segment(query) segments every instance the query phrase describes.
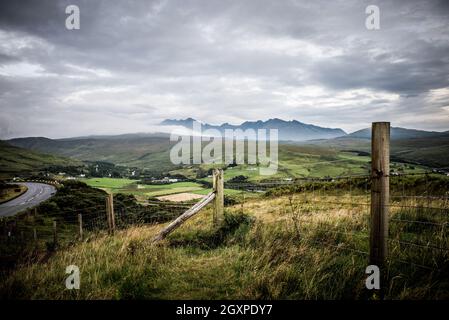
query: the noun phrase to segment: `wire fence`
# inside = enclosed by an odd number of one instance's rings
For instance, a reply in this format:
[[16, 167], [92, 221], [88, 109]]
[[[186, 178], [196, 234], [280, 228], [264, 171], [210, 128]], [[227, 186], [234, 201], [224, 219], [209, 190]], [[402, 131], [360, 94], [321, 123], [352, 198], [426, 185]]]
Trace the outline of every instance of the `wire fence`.
[[[8, 269], [18, 262], [22, 262], [30, 258], [30, 255], [37, 256], [70, 246], [81, 241], [86, 241], [109, 234], [108, 214], [106, 205], [84, 206], [76, 209], [70, 208], [65, 208], [60, 212], [47, 213], [42, 210], [32, 209], [13, 217], [1, 218], [0, 223], [0, 270]], [[191, 203], [178, 203], [166, 201], [148, 201], [147, 205], [136, 205], [126, 206], [119, 202], [115, 203], [115, 229], [119, 230], [138, 225], [161, 223], [174, 219], [190, 207]]]
[[[315, 247], [344, 252], [366, 259], [370, 254], [370, 226], [371, 190], [372, 179], [368, 174], [329, 178], [298, 178], [294, 177], [258, 182], [225, 182], [225, 188], [239, 191], [236, 195], [238, 202], [228, 202], [245, 213], [245, 206], [251, 199], [251, 195], [261, 193], [268, 197], [287, 196], [288, 201], [282, 203], [279, 210], [290, 217], [292, 224], [298, 231], [302, 242]], [[423, 172], [390, 176], [390, 202], [386, 205], [389, 211], [388, 258], [389, 263], [398, 263], [437, 272], [447, 271], [449, 262], [449, 196], [448, 192], [449, 178], [429, 172]], [[106, 205], [102, 204], [75, 209], [64, 209], [64, 215], [30, 211], [20, 217], [0, 220], [0, 255], [5, 261], [31, 247], [37, 250], [53, 250], [106, 234], [109, 230]], [[115, 228], [119, 230], [131, 226], [160, 223], [173, 220], [192, 206], [192, 202], [177, 202], [149, 200], [145, 206], [127, 206], [114, 202]]]
[[[225, 184], [226, 188], [239, 190], [242, 199], [250, 192], [262, 192], [271, 197], [288, 196], [288, 201], [281, 204], [290, 216], [292, 224], [298, 228], [302, 243], [338, 251], [343, 251], [368, 259], [370, 255], [371, 203], [371, 191], [372, 177], [368, 175], [354, 175], [354, 176], [315, 178], [297, 178], [293, 177], [259, 182], [234, 182]], [[449, 192], [449, 176], [430, 172], [390, 175], [389, 203], [385, 205], [389, 213], [388, 253], [387, 261], [391, 264], [398, 263], [436, 272], [449, 272]], [[243, 202], [240, 209], [244, 211]]]

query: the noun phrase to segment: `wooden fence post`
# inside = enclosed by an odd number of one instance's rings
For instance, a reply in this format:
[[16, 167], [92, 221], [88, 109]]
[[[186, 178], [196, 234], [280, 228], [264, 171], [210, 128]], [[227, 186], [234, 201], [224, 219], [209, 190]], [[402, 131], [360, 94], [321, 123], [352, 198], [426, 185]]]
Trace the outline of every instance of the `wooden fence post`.
[[108, 228], [108, 232], [110, 232], [111, 228], [111, 223], [110, 206], [109, 195], [108, 195], [105, 200], [106, 211], [107, 223]]
[[109, 205], [110, 211], [109, 210], [110, 216], [111, 230], [111, 234], [114, 234], [115, 228], [115, 217], [113, 201], [113, 195], [111, 192], [108, 197], [109, 201]]
[[4, 231], [4, 235], [6, 239], [8, 236], [8, 226], [6, 220], [7, 219], [3, 219], [3, 221], [4, 227], [3, 225]]
[[57, 221], [55, 220], [53, 220], [53, 244], [55, 249], [57, 246], [58, 241], [57, 236]]
[[215, 198], [214, 205], [213, 222], [215, 226], [218, 222], [218, 219], [223, 216], [224, 212], [224, 187], [223, 170], [219, 169], [215, 169], [213, 173], [213, 188], [216, 195]]
[[78, 214], [79, 230], [79, 237], [80, 241], [83, 241], [83, 229], [82, 214]]
[[[212, 191], [216, 196], [216, 190], [217, 180], [216, 169], [213, 170], [212, 185]], [[217, 221], [216, 215], [215, 202], [214, 204], [213, 215], [212, 219], [213, 217], [212, 223], [213, 221], [213, 225], [216, 225], [216, 219]]]
[[36, 228], [33, 228], [33, 238], [36, 243], [37, 241], [37, 232]]
[[370, 239], [370, 264], [380, 267], [383, 265], [388, 254], [388, 248], [387, 244], [388, 236], [388, 222], [389, 200], [389, 186], [390, 136], [390, 122], [376, 122], [372, 124], [372, 138], [371, 155], [372, 159], [371, 178], [372, 182], [371, 187], [371, 216]]

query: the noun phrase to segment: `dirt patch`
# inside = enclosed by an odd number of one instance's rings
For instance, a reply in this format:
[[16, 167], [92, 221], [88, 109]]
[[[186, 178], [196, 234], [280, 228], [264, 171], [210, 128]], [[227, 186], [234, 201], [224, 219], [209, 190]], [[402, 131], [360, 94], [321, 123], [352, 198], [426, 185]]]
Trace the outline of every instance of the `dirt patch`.
[[179, 194], [175, 194], [157, 197], [158, 200], [165, 201], [182, 202], [197, 199], [203, 198], [205, 196], [203, 195], [196, 194], [190, 193], [177, 193]]

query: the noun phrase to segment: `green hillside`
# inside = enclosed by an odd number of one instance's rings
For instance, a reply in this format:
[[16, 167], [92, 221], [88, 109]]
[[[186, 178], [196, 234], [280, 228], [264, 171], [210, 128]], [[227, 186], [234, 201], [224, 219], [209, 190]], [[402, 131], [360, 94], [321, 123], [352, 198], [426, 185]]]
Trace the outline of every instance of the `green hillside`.
[[[215, 165], [190, 165], [178, 166], [171, 163], [169, 156], [170, 149], [173, 144], [169, 140], [167, 135], [155, 134], [129, 134], [129, 135], [64, 139], [55, 140], [44, 138], [25, 138], [9, 140], [12, 144], [24, 148], [85, 161], [103, 161], [122, 166], [142, 169], [152, 172], [180, 174], [190, 178], [205, 178], [209, 175], [208, 171]], [[228, 180], [238, 176], [246, 176], [251, 180], [287, 178], [296, 177], [317, 177], [367, 174], [369, 166], [370, 139], [346, 137], [341, 138], [300, 143], [280, 143], [279, 148], [279, 166], [276, 175], [268, 177], [260, 176], [258, 168], [254, 165], [240, 165], [226, 169], [225, 177]], [[433, 167], [449, 167], [449, 160], [446, 156], [449, 150], [449, 135], [432, 135], [434, 136], [409, 139], [394, 139], [391, 143], [391, 153], [393, 162], [408, 162]]]
[[3, 141], [0, 141], [0, 178], [9, 178], [18, 174], [32, 174], [45, 168], [51, 166], [79, 166], [83, 164], [76, 160], [66, 158], [54, 155], [46, 154], [13, 146]]
[[162, 171], [173, 169], [175, 167], [170, 161], [169, 156], [170, 142], [167, 136], [162, 136], [157, 134], [151, 135], [137, 135], [129, 135], [98, 137], [92, 137], [54, 140], [45, 138], [27, 138], [13, 139], [8, 142], [13, 145], [29, 149], [85, 161], [101, 161], [129, 167], [136, 167], [144, 169]]
[[[429, 136], [403, 139], [392, 139], [390, 149], [392, 160], [407, 162], [433, 167], [444, 168], [449, 166], [449, 159], [447, 156], [449, 153], [449, 133], [442, 133]], [[364, 138], [349, 137], [317, 141], [310, 141], [301, 145], [318, 146], [342, 151], [347, 150], [369, 152], [371, 147], [370, 143], [370, 139]]]

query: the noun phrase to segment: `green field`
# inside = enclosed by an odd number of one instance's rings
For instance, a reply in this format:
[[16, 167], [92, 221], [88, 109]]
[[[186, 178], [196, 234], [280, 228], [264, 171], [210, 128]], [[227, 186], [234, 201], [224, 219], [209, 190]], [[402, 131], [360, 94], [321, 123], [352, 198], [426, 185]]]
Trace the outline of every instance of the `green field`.
[[[147, 200], [151, 197], [155, 197], [180, 193], [190, 193], [202, 195], [208, 194], [211, 190], [198, 183], [192, 182], [181, 182], [159, 185], [153, 185], [139, 184], [136, 180], [116, 178], [90, 178], [88, 179], [80, 179], [80, 181], [84, 182], [92, 187], [99, 188], [114, 194], [121, 193], [134, 195], [139, 201], [143, 202]], [[224, 189], [225, 195], [237, 195], [243, 192], [239, 190], [229, 189]], [[204, 178], [210, 182], [211, 182], [211, 178]]]
[[86, 183], [90, 186], [92, 187], [110, 190], [112, 191], [116, 189], [121, 189], [129, 185], [136, 183], [136, 180], [127, 179], [119, 178], [91, 178], [87, 179], [80, 179], [80, 181], [82, 181]]
[[135, 195], [138, 200], [145, 200], [151, 197], [161, 196], [166, 195], [187, 192], [208, 192], [208, 190], [203, 188], [201, 184], [193, 182], [180, 182], [168, 184], [155, 185], [139, 184], [136, 180], [116, 178], [92, 178], [88, 179], [80, 179], [90, 186], [102, 189], [109, 192], [116, 193], [131, 194]]
[[[370, 157], [365, 155], [360, 155], [356, 152], [338, 151], [331, 148], [315, 146], [282, 145], [279, 149], [279, 163], [277, 173], [273, 175], [267, 176], [260, 175], [260, 168], [255, 165], [250, 165], [244, 164], [233, 167], [228, 167], [224, 172], [225, 182], [237, 176], [245, 176], [250, 181], [256, 182], [261, 180], [314, 177], [322, 178], [329, 177], [364, 175], [369, 173], [370, 163]], [[199, 167], [203, 172], [215, 167], [223, 167], [220, 165], [202, 165], [200, 166], [187, 166], [184, 168], [171, 171], [172, 174], [181, 174], [189, 178], [196, 178]], [[424, 172], [427, 167], [393, 162], [391, 164], [392, 170], [403, 173], [411, 173]], [[200, 179], [210, 182], [212, 178], [208, 177]]]

